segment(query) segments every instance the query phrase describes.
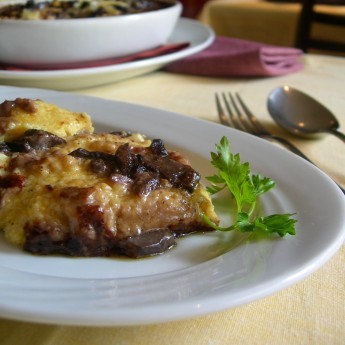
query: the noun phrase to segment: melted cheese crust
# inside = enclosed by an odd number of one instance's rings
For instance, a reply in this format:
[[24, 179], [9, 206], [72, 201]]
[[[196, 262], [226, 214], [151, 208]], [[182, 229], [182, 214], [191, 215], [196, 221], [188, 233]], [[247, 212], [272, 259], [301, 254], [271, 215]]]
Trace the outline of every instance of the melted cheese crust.
[[81, 133], [92, 133], [94, 130], [89, 115], [85, 113], [72, 112], [66, 109], [61, 108], [53, 104], [47, 103], [41, 100], [31, 100], [36, 111], [30, 112], [17, 105], [12, 108], [10, 112], [10, 116], [0, 116], [0, 141], [10, 141], [20, 136], [26, 131], [30, 129], [42, 129], [63, 138], [69, 137]]

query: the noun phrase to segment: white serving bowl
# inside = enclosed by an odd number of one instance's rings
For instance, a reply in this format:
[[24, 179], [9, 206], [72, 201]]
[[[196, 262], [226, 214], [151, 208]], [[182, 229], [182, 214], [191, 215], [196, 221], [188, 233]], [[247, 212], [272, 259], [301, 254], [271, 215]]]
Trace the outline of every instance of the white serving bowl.
[[46, 65], [58, 63], [65, 63], [82, 62], [124, 56], [159, 46], [166, 43], [173, 30], [182, 10], [182, 4], [177, 2], [170, 7], [145, 13], [105, 17], [74, 19], [36, 20], [0, 19], [0, 63], [19, 65]]

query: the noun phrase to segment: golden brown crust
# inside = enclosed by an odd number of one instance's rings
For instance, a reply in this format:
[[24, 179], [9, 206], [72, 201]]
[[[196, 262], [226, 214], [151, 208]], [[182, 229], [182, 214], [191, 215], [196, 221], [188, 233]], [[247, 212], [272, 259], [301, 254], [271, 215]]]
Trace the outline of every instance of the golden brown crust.
[[83, 133], [92, 133], [94, 130], [89, 116], [85, 113], [81, 113], [73, 112], [39, 100], [33, 100], [29, 99], [17, 98], [16, 100], [3, 102], [0, 106], [0, 141], [10, 141], [20, 136], [26, 131], [30, 129], [41, 129], [54, 134], [62, 138], [64, 138]]

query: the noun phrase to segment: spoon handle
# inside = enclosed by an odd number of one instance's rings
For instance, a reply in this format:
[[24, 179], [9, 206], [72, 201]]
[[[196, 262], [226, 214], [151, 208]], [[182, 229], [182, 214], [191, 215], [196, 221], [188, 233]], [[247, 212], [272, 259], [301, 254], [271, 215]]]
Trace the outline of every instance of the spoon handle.
[[[274, 141], [279, 142], [292, 152], [311, 163], [316, 166], [306, 155], [295, 146], [287, 140], [281, 137], [273, 135], [262, 135], [263, 138], [274, 140]], [[337, 185], [343, 193], [345, 196], [345, 189], [343, 188], [338, 184]], [[340, 134], [344, 136], [344, 138], [342, 138], [343, 141], [345, 137], [341, 132], [337, 132], [337, 134]]]
[[340, 139], [345, 143], [345, 135], [341, 132], [335, 129], [329, 129], [325, 131], [336, 136]]

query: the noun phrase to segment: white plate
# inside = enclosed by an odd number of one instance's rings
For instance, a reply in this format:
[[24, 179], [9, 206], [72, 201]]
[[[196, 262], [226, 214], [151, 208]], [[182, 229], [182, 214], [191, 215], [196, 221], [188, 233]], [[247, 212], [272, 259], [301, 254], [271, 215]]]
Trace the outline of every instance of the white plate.
[[0, 101], [17, 97], [40, 98], [77, 111], [88, 111], [99, 130], [125, 129], [147, 133], [150, 137], [163, 139], [169, 148], [179, 149], [191, 159], [193, 165], [206, 177], [214, 171], [209, 162], [211, 152], [224, 134], [232, 141], [232, 152], [239, 152], [244, 160], [250, 161], [253, 171], [273, 178], [279, 186], [262, 198], [262, 206], [265, 214], [289, 212], [297, 212], [297, 236], [256, 240], [251, 240], [238, 235], [215, 233], [191, 236], [179, 240], [177, 247], [163, 255], [141, 260], [106, 258], [37, 257], [12, 247], [3, 240], [0, 241], [0, 316], [15, 319], [58, 324], [81, 325], [126, 325], [156, 323], [197, 316], [241, 305], [264, 297], [280, 290], [304, 278], [325, 263], [340, 248], [345, 236], [345, 198], [333, 181], [314, 166], [296, 156], [265, 141], [223, 126], [160, 110], [124, 103], [51, 91], [4, 87], [0, 87]]
[[0, 84], [4, 85], [8, 85], [45, 88], [59, 90], [69, 90], [106, 84], [120, 81], [151, 72], [160, 68], [169, 63], [196, 53], [208, 47], [214, 40], [214, 33], [210, 28], [195, 20], [182, 18], [178, 22], [174, 31], [167, 43], [173, 43], [190, 42], [190, 46], [177, 52], [172, 53], [157, 57], [131, 62], [121, 64], [90, 68], [44, 71], [0, 71]]

